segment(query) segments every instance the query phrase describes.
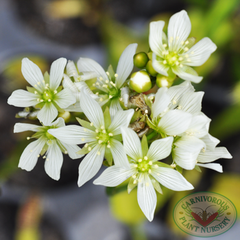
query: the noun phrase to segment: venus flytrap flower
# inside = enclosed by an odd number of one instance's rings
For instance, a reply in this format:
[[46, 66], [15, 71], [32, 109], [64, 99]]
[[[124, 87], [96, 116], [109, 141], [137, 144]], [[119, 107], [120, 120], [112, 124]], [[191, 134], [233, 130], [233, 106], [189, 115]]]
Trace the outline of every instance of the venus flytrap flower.
[[102, 105], [108, 102], [110, 105], [110, 113], [112, 117], [117, 111], [122, 109], [118, 99], [121, 99], [121, 89], [131, 72], [133, 68], [133, 57], [136, 51], [137, 44], [130, 44], [123, 52], [119, 60], [116, 72], [116, 75], [111, 67], [106, 73], [104, 70], [98, 63], [91, 59], [85, 58], [80, 58], [77, 64], [79, 72], [94, 71], [98, 76], [97, 80], [94, 85], [99, 91], [95, 93], [99, 96], [99, 101], [101, 105]]
[[23, 169], [30, 171], [34, 168], [40, 155], [44, 155], [45, 163], [44, 167], [46, 172], [49, 176], [55, 180], [59, 180], [60, 176], [60, 172], [62, 165], [63, 161], [63, 157], [62, 152], [69, 155], [73, 159], [82, 157], [76, 153], [81, 149], [75, 144], [70, 145], [62, 142], [56, 138], [47, 131], [50, 129], [56, 129], [64, 126], [65, 124], [63, 118], [58, 118], [57, 120], [48, 126], [40, 126], [32, 124], [22, 123], [16, 123], [14, 127], [14, 133], [17, 133], [27, 131], [32, 131], [36, 133], [32, 137], [28, 137], [28, 139], [34, 138], [38, 139], [29, 144], [25, 149], [22, 154], [20, 158], [19, 164], [18, 166]]
[[66, 58], [60, 58], [52, 63], [50, 71], [50, 77], [47, 73], [43, 76], [41, 71], [38, 66], [31, 61], [27, 58], [22, 59], [22, 73], [25, 78], [33, 87], [28, 87], [27, 90], [29, 91], [21, 90], [17, 90], [12, 93], [8, 100], [8, 104], [13, 105], [19, 107], [29, 107], [33, 106], [42, 109], [38, 112], [37, 117], [44, 125], [48, 125], [57, 117], [59, 108], [65, 109], [76, 101], [70, 90], [68, 89], [61, 90], [60, 84], [63, 77], [63, 74], [66, 63]]
[[152, 120], [148, 119], [148, 125], [156, 131], [162, 135], [162, 137], [179, 135], [187, 130], [192, 120], [192, 114], [182, 111], [183, 110], [173, 109], [174, 110], [169, 109], [169, 105], [171, 104], [171, 100], [169, 95], [167, 94], [168, 88], [164, 87], [163, 87], [158, 90], [158, 91], [155, 96], [155, 100], [153, 104], [152, 105], [152, 112], [151, 116]]
[[194, 188], [180, 173], [166, 164], [159, 162], [161, 160], [167, 157], [171, 153], [173, 137], [168, 137], [163, 139], [155, 140], [148, 149], [148, 145], [146, 137], [144, 136], [141, 143], [139, 138], [133, 130], [125, 127], [126, 128], [121, 128], [123, 140], [124, 149], [129, 159], [129, 164], [125, 166], [118, 164], [108, 168], [93, 183], [97, 185], [102, 185], [110, 187], [114, 187], [117, 186], [129, 178], [128, 190], [129, 194], [133, 188], [137, 186], [137, 193], [138, 203], [141, 209], [150, 222], [153, 220], [155, 208], [156, 208], [157, 198], [155, 190], [162, 193], [160, 184], [172, 190], [177, 191], [190, 190]]
[[84, 158], [79, 167], [79, 173], [78, 186], [81, 186], [95, 176], [99, 170], [105, 157], [111, 165], [112, 159], [113, 157], [114, 163], [123, 166], [128, 164], [127, 158], [122, 145], [119, 140], [119, 136], [121, 133], [120, 128], [128, 126], [135, 110], [131, 109], [126, 111], [121, 110], [116, 112], [115, 116], [111, 119], [110, 115], [108, 111], [103, 112], [100, 106], [96, 101], [83, 91], [80, 97], [80, 104], [84, 114], [89, 119], [90, 123], [84, 120], [78, 119], [82, 126], [71, 125], [56, 129], [50, 129], [48, 132], [63, 142], [69, 144], [85, 144], [84, 148], [78, 153], [87, 154]]
[[193, 46], [195, 40], [192, 38], [187, 39], [190, 33], [191, 29], [191, 24], [190, 20], [186, 11], [182, 10], [171, 17], [169, 22], [168, 29], [168, 38], [163, 31], [164, 21], [151, 22], [150, 25], [149, 43], [150, 47], [153, 52], [152, 59], [152, 64], [154, 69], [159, 73], [167, 77], [172, 72], [177, 75], [182, 79], [193, 82], [198, 83], [202, 80], [202, 77], [199, 77], [197, 73], [191, 66], [199, 66], [206, 62], [210, 55], [216, 50], [216, 46], [210, 39], [206, 37], [201, 40]]

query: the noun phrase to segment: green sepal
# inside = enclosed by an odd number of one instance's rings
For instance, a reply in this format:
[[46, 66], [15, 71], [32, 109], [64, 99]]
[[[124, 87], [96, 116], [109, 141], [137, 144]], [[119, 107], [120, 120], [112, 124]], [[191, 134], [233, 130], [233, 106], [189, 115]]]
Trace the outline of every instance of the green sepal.
[[182, 174], [183, 170], [182, 167], [181, 167], [177, 165], [176, 168], [177, 171]]
[[157, 132], [159, 132], [158, 129], [154, 123], [150, 120], [148, 116], [146, 116], [147, 121], [146, 121], [148, 126], [152, 129], [156, 131]]
[[77, 152], [77, 154], [82, 155], [84, 155], [88, 153], [89, 152], [87, 147], [83, 147], [82, 149]]
[[152, 104], [151, 100], [147, 97], [148, 96], [144, 94], [144, 100], [147, 106], [151, 109], [152, 109]]
[[109, 196], [113, 196], [118, 193], [122, 192], [126, 190], [126, 185], [122, 185], [124, 186], [112, 187], [106, 187], [106, 194]]
[[31, 137], [32, 138], [36, 138], [36, 139], [41, 137], [42, 135], [43, 137], [44, 132], [38, 132], [34, 133]]
[[56, 139], [57, 143], [61, 150], [64, 154], [67, 154], [67, 150], [63, 145], [60, 140]]
[[[115, 73], [113, 69], [112, 65], [109, 65], [107, 72], [109, 73], [109, 77], [112, 81], [113, 80], [115, 79], [115, 75], [114, 77]], [[115, 82], [115, 81], [114, 80], [114, 82]]]
[[104, 117], [105, 127], [107, 130], [110, 125], [111, 123], [111, 118], [110, 114], [109, 109], [110, 108], [106, 107], [104, 113]]
[[186, 46], [187, 47], [190, 49], [195, 43], [196, 39], [195, 37], [191, 37], [186, 40], [189, 42]]
[[138, 111], [134, 111], [134, 113], [131, 119], [130, 123], [132, 123], [136, 121], [138, 121], [138, 120], [142, 115], [140, 108]]
[[45, 83], [48, 83], [49, 85], [50, 81], [50, 77], [48, 72], [47, 71], [44, 73], [44, 77]]
[[155, 177], [154, 179], [151, 175], [150, 177], [151, 181], [155, 190], [161, 194], [163, 194], [161, 187], [158, 181], [155, 180]]
[[131, 177], [128, 184], [127, 188], [128, 194], [137, 186], [138, 182], [134, 183], [136, 184], [133, 183], [135, 179], [134, 179]]
[[45, 102], [41, 102], [35, 105], [35, 107], [39, 109], [43, 108], [45, 104]]
[[141, 144], [143, 156], [146, 156], [148, 152], [148, 143], [146, 135], [143, 135], [141, 142]]
[[111, 152], [109, 148], [106, 148], [104, 157], [105, 157], [106, 160], [109, 166], [112, 166], [113, 164], [113, 157]]
[[31, 93], [35, 93], [33, 92], [37, 91], [34, 87], [26, 86], [27, 91]]
[[155, 162], [152, 164], [157, 164], [159, 167], [172, 168], [171, 166], [165, 163], [161, 162]]
[[202, 172], [201, 168], [197, 165], [196, 164], [194, 169], [198, 171], [198, 172]]
[[120, 141], [118, 142], [122, 142], [122, 135], [120, 134], [118, 135], [113, 136], [114, 139]]
[[45, 144], [40, 153], [40, 155], [44, 155], [44, 154], [47, 150], [48, 149], [48, 145], [46, 144]]
[[83, 127], [94, 131], [96, 129], [93, 125], [92, 127], [89, 122], [84, 120], [77, 117], [76, 118], [76, 119], [81, 126]]

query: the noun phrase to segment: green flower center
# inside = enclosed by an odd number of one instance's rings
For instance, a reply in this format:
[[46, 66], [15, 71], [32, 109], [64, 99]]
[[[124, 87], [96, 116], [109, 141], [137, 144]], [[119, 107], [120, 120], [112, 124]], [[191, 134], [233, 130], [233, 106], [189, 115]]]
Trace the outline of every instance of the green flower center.
[[107, 132], [105, 128], [104, 127], [103, 125], [100, 129], [96, 129], [95, 131], [97, 134], [96, 139], [97, 139], [99, 144], [107, 144], [107, 147], [110, 148], [110, 141], [113, 135], [112, 133]]
[[139, 173], [143, 173], [151, 171], [152, 165], [152, 161], [150, 161], [147, 157], [146, 155], [143, 159], [138, 159], [136, 163], [136, 169], [137, 169]]
[[43, 101], [47, 102], [51, 102], [52, 101], [55, 94], [50, 90], [45, 90], [42, 95], [42, 97]]
[[50, 140], [56, 139], [55, 138], [55, 137], [46, 131], [45, 136]]

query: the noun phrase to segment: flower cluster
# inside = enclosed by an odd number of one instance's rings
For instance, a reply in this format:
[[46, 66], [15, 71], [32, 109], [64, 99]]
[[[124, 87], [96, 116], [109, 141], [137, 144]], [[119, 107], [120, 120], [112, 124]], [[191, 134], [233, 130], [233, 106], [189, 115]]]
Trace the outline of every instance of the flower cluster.
[[[220, 158], [232, 158], [225, 147], [216, 147], [219, 141], [209, 134], [210, 119], [201, 110], [203, 92], [196, 92], [191, 82], [199, 83], [202, 79], [191, 66], [201, 66], [217, 48], [209, 38], [205, 38], [194, 45], [195, 38], [188, 38], [191, 28], [191, 24], [187, 14], [184, 10], [171, 16], [168, 27], [168, 38], [163, 31], [164, 21], [151, 22], [149, 38], [150, 52], [136, 53], [137, 44], [131, 44], [126, 47], [119, 60], [116, 71], [110, 66], [106, 72], [98, 63], [91, 59], [85, 58], [80, 58], [76, 65], [71, 61], [61, 58], [52, 63], [50, 72], [43, 75], [37, 65], [25, 57], [22, 61], [22, 74], [32, 87], [27, 87], [27, 91], [23, 90], [15, 90], [8, 100], [9, 104], [19, 107], [31, 108], [41, 125], [26, 123], [15, 123], [14, 132], [32, 131], [35, 133], [27, 139], [33, 138], [37, 139], [29, 144], [23, 152], [20, 158], [19, 167], [28, 171], [33, 169], [41, 154], [45, 160], [45, 170], [48, 175], [55, 180], [59, 180], [63, 158], [62, 153], [67, 154], [73, 159], [84, 157], [79, 166], [78, 186], [80, 187], [95, 176], [103, 164], [108, 168], [95, 180], [93, 184], [115, 187], [128, 180], [126, 188], [129, 193], [136, 187], [139, 206], [149, 221], [153, 219], [157, 201], [156, 191], [162, 194], [161, 185], [174, 191], [193, 190], [192, 184], [187, 181], [182, 174], [183, 170], [199, 170], [202, 166], [222, 173], [222, 166], [214, 161]], [[81, 118], [76, 118], [78, 124], [65, 125], [64, 113], [83, 113]], [[177, 77], [183, 80], [181, 84], [174, 83]], [[132, 73], [134, 66], [141, 69]]]

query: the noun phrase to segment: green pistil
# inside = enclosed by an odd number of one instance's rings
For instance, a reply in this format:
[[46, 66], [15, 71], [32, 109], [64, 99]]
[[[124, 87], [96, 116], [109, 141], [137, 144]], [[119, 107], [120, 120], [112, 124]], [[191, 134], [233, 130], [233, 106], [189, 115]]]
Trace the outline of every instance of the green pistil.
[[136, 164], [137, 164], [137, 169], [139, 173], [142, 173], [149, 172], [150, 169], [151, 171], [152, 162], [146, 159], [139, 159]]
[[50, 140], [56, 139], [55, 138], [55, 137], [46, 131], [45, 136]]
[[53, 100], [54, 94], [51, 90], [47, 90], [43, 92], [42, 97], [43, 101], [46, 102], [51, 102]]
[[104, 144], [106, 145], [107, 143], [107, 147], [111, 148], [110, 147], [110, 140], [113, 135], [112, 133], [109, 133], [103, 128], [99, 130], [96, 130], [97, 134], [96, 139], [97, 139], [99, 144]]

